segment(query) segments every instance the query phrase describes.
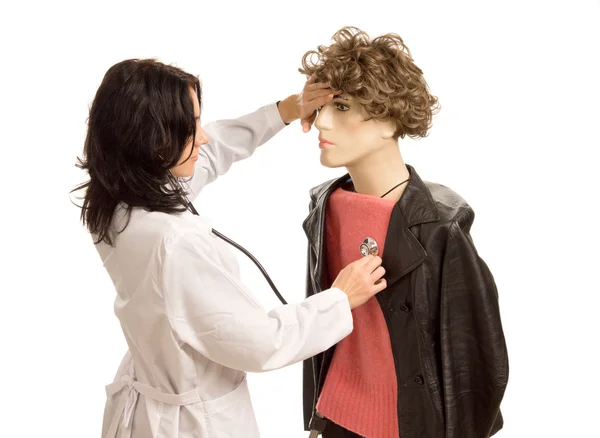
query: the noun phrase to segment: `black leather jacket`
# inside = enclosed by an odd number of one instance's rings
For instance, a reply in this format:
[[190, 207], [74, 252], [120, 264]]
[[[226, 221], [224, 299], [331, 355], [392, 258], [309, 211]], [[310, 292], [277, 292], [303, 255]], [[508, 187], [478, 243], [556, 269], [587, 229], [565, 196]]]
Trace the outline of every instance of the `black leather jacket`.
[[[386, 271], [387, 288], [376, 296], [384, 315], [389, 331], [397, 378], [399, 434], [400, 438], [484, 438], [495, 434], [504, 425], [500, 409], [509, 374], [508, 356], [502, 327], [495, 281], [485, 262], [480, 258], [469, 234], [474, 218], [474, 211], [457, 193], [442, 185], [423, 182], [411, 166], [407, 166], [411, 177], [403, 195], [393, 209], [385, 242], [383, 265]], [[349, 179], [347, 175], [311, 189], [310, 213], [302, 224], [309, 240], [308, 261], [307, 297], [327, 288], [323, 245], [326, 205], [329, 195]], [[304, 429], [308, 429], [335, 347], [304, 362]]]

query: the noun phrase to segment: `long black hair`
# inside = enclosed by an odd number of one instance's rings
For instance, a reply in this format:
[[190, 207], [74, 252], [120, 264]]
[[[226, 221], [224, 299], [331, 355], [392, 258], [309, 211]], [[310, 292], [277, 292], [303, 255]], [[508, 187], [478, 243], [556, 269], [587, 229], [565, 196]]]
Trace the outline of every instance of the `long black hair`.
[[201, 106], [201, 86], [198, 78], [176, 67], [164, 64], [153, 59], [129, 59], [113, 65], [106, 73], [89, 110], [88, 128], [83, 151], [83, 159], [78, 157], [76, 166], [89, 172], [89, 181], [77, 186], [72, 192], [86, 188], [81, 214], [81, 220], [91, 233], [97, 236], [95, 243], [103, 241], [113, 246], [111, 223], [116, 208], [121, 202], [127, 209], [127, 225], [133, 207], [141, 207], [149, 211], [172, 213], [185, 210], [183, 190], [169, 170], [178, 164], [187, 142], [196, 136], [196, 122], [190, 88], [195, 90]]

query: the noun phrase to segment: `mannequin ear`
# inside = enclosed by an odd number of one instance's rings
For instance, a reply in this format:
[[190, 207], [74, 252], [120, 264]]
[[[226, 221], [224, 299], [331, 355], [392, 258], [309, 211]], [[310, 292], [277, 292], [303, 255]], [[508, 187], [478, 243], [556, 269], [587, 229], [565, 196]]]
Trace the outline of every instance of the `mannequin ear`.
[[379, 125], [380, 133], [381, 137], [386, 140], [393, 138], [394, 135], [396, 131], [396, 124], [394, 121], [390, 120], [386, 120], [386, 121], [379, 122], [380, 126]]

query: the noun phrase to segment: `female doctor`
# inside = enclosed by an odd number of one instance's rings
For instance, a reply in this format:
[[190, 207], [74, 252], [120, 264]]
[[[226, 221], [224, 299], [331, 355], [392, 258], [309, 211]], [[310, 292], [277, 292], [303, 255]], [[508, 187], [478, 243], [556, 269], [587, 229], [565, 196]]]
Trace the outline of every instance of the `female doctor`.
[[78, 166], [88, 171], [90, 180], [74, 190], [86, 189], [81, 215], [117, 292], [114, 308], [129, 347], [113, 382], [106, 387], [107, 396], [102, 433], [103, 438], [126, 437], [227, 437], [254, 438], [259, 436], [246, 381], [246, 372], [261, 372], [280, 368], [307, 359], [333, 346], [353, 330], [352, 310], [386, 287], [380, 257], [367, 256], [345, 267], [330, 288], [296, 305], [284, 305], [266, 313], [250, 291], [240, 282], [237, 262], [227, 243], [216, 236], [191, 203], [204, 186], [226, 172], [234, 162], [247, 158], [291, 121], [301, 118], [306, 132], [311, 126], [315, 110], [329, 101], [336, 92], [310, 78], [300, 95], [294, 95], [239, 118], [200, 126], [201, 88], [197, 78], [177, 68], [151, 60], [125, 60], [108, 69], [92, 103], [83, 154]]

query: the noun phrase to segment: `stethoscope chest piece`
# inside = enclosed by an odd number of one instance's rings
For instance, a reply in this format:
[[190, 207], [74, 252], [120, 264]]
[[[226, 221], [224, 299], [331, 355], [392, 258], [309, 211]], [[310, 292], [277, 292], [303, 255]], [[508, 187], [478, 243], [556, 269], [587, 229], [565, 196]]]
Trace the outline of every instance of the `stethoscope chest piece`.
[[360, 246], [360, 251], [363, 257], [368, 255], [370, 254], [376, 256], [378, 255], [378, 245], [374, 238], [368, 237], [363, 240], [363, 241]]

